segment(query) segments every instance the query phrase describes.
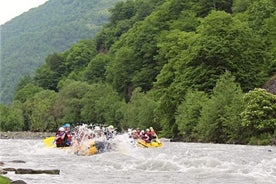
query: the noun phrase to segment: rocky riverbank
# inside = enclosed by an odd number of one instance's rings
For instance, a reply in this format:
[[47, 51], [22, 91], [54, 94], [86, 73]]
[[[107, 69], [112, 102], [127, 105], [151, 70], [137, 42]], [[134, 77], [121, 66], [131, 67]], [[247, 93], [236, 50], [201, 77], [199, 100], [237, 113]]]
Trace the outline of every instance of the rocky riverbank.
[[[0, 160], [0, 183], [6, 183], [21, 184], [25, 184], [27, 183], [21, 180], [12, 181], [12, 180], [2, 175], [8, 174], [6, 173], [8, 172], [13, 172], [16, 174], [52, 174], [59, 175], [60, 171], [61, 170], [56, 169], [50, 170], [37, 170], [33, 169], [15, 168], [5, 168], [5, 162]], [[7, 131], [9, 132], [0, 132], [0, 139], [43, 139], [47, 137], [54, 136], [55, 134], [56, 133], [48, 132], [33, 132], [27, 131], [11, 132]], [[12, 162], [25, 163], [25, 161], [17, 160], [13, 160], [15, 161], [9, 161]]]
[[0, 139], [43, 139], [47, 137], [53, 136], [56, 134], [52, 132], [37, 132], [23, 131], [13, 132], [7, 131], [9, 132], [0, 132]]

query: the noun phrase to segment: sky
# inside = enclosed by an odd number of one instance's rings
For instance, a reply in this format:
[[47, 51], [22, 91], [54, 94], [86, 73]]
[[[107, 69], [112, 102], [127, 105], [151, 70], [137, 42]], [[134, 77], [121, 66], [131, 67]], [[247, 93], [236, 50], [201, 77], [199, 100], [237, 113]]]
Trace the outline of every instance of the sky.
[[44, 4], [44, 3], [49, 0], [0, 0], [0, 25], [1, 25], [5, 23], [15, 17], [20, 15], [25, 12], [26, 12], [32, 8], [38, 7], [39, 5]]

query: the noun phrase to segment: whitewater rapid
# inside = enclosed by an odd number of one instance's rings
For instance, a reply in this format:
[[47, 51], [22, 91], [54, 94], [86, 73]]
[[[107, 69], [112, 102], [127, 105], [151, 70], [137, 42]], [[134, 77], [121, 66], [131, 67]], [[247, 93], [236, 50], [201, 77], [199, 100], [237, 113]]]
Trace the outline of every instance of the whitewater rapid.
[[[16, 174], [10, 171], [6, 176], [14, 180], [23, 180], [29, 184], [59, 184], [63, 183], [82, 184], [93, 184], [97, 183], [101, 184], [130, 183], [175, 184], [181, 183], [194, 184], [202, 183], [207, 184], [223, 183], [226, 184], [276, 184], [276, 146], [258, 146], [236, 145], [216, 144], [182, 143], [163, 142], [163, 147], [157, 148], [140, 148], [132, 145], [126, 134], [119, 135], [115, 138], [113, 148], [111, 151], [89, 156], [78, 156], [69, 151], [63, 149], [49, 148], [44, 147], [43, 140], [0, 139], [0, 161], [5, 163], [4, 168], [8, 168], [53, 169], [60, 169], [60, 175], [34, 174]], [[25, 161], [25, 163], [11, 162], [15, 160]]]

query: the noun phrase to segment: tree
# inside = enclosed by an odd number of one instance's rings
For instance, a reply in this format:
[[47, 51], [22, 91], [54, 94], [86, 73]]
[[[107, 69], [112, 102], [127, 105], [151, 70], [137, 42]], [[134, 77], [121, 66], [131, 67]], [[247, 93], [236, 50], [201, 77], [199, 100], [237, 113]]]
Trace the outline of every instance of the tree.
[[37, 93], [31, 98], [27, 99], [28, 100], [24, 103], [25, 115], [25, 116], [29, 122], [29, 130], [34, 131], [38, 131], [42, 132], [51, 130], [52, 131], [56, 129], [56, 124], [55, 119], [52, 113], [53, 105], [55, 103], [56, 95], [54, 91], [46, 90], [44, 90]]
[[131, 81], [131, 77], [135, 71], [136, 67], [134, 64], [134, 51], [130, 48], [122, 47], [117, 53], [116, 51], [115, 57], [112, 63], [108, 66], [107, 67], [107, 81], [109, 81], [112, 85], [119, 93], [124, 94], [126, 101], [129, 101], [131, 94], [133, 86], [133, 82]]
[[184, 140], [189, 141], [196, 141], [196, 137], [197, 131], [196, 133], [195, 127], [197, 127], [200, 118], [203, 105], [208, 101], [208, 97], [204, 92], [196, 91], [189, 90], [186, 94], [183, 102], [178, 106], [176, 114], [176, 123], [178, 126], [179, 131]]
[[178, 71], [180, 76], [176, 76], [180, 81], [184, 79], [195, 86], [200, 90], [203, 90], [209, 92], [215, 85], [216, 80], [228, 69], [234, 75], [244, 91], [246, 91], [262, 84], [268, 77], [267, 67], [269, 63], [266, 51], [262, 49], [265, 48], [265, 44], [258, 35], [254, 35], [254, 33], [246, 24], [239, 21], [224, 12], [216, 12], [214, 11], [204, 19], [198, 29], [200, 36], [189, 50], [191, 51], [189, 55], [184, 51], [182, 66], [183, 70]]
[[57, 100], [55, 105], [54, 106], [56, 107], [55, 111], [57, 112], [59, 117], [63, 119], [59, 119], [59, 123], [66, 122], [81, 122], [85, 121], [82, 118], [81, 114], [83, 106], [82, 99], [90, 89], [90, 85], [88, 83], [79, 81], [69, 80], [64, 80], [63, 85], [60, 89], [60, 91], [57, 96]]
[[220, 11], [224, 11], [228, 13], [232, 13], [232, 8], [233, 0], [198, 0], [200, 1], [196, 1], [196, 5], [198, 5], [198, 11], [197, 9], [198, 16], [204, 17], [208, 15], [212, 10]]
[[147, 94], [142, 92], [141, 93], [141, 88], [136, 88], [133, 92], [133, 94], [130, 101], [125, 107], [123, 115], [124, 115], [124, 122], [128, 122], [123, 126], [126, 128], [128, 127], [144, 129], [151, 127], [153, 127], [157, 130], [160, 130], [161, 126], [160, 128], [159, 122], [156, 121], [155, 117], [154, 112], [157, 106], [157, 102], [152, 98], [152, 94], [148, 93]]
[[46, 59], [46, 63], [36, 70], [36, 75], [35, 73], [34, 79], [36, 84], [44, 89], [55, 90], [53, 91], [58, 91], [57, 86], [59, 81], [63, 76], [67, 74], [66, 71], [64, 58], [63, 58], [62, 54], [53, 53], [55, 54], [48, 55], [48, 56]]
[[85, 67], [87, 66], [87, 65], [94, 56], [96, 56], [97, 52], [96, 51], [96, 46], [94, 41], [92, 40], [82, 40], [74, 45], [64, 53], [66, 58], [65, 64], [67, 73], [68, 75], [71, 71], [76, 70], [81, 70]]
[[255, 89], [250, 91], [244, 96], [245, 108], [243, 112], [241, 114], [242, 120], [242, 124], [250, 133], [249, 137], [259, 137], [263, 134], [273, 135], [275, 133], [276, 127], [276, 96], [272, 94], [265, 91], [264, 89], [257, 88]]
[[109, 55], [99, 53], [101, 54], [96, 55], [89, 63], [87, 67], [86, 67], [83, 75], [84, 81], [86, 81], [91, 84], [92, 83], [101, 82], [105, 81], [106, 77], [106, 66], [110, 63], [111, 59]]
[[233, 77], [230, 72], [226, 72], [225, 74], [221, 76], [216, 85], [210, 99], [203, 106], [197, 129], [200, 140], [206, 142], [226, 143], [231, 140], [237, 138], [236, 134], [240, 125], [240, 114], [243, 108], [242, 104], [242, 100], [243, 94], [239, 84], [235, 83]]
[[18, 101], [13, 101], [13, 104], [9, 107], [2, 104], [0, 104], [0, 116], [1, 114], [0, 123], [0, 131], [22, 131], [24, 127], [24, 120], [23, 116], [22, 103]]
[[16, 92], [15, 97], [15, 98], [13, 99], [18, 100], [22, 103], [23, 103], [28, 99], [32, 97], [37, 93], [43, 90], [42, 88], [30, 83], [28, 84], [21, 89], [20, 89]]
[[81, 100], [81, 103], [83, 106], [81, 113], [81, 119], [85, 122], [89, 122], [89, 123], [105, 125], [107, 124], [111, 124], [116, 127], [120, 129], [120, 124], [119, 124], [122, 116], [120, 112], [120, 107], [122, 106], [122, 102], [117, 93], [117, 92], [114, 91], [110, 85], [103, 83], [96, 83], [98, 84], [94, 84], [90, 85], [89, 89], [86, 93]]

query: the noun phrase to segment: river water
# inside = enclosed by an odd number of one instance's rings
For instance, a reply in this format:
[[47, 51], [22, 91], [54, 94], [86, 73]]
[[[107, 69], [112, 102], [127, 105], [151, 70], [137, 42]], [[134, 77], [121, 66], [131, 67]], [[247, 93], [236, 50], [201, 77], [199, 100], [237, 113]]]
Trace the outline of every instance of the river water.
[[[6, 164], [3, 167], [39, 169], [60, 169], [60, 175], [36, 174], [16, 174], [10, 171], [6, 176], [14, 180], [23, 180], [29, 184], [59, 184], [63, 183], [82, 184], [112, 184], [125, 183], [130, 184], [134, 183], [169, 184], [197, 184], [201, 183], [208, 184], [215, 184], [219, 183], [228, 184], [276, 184], [276, 146], [257, 146], [214, 144], [186, 143], [163, 142], [163, 147], [157, 148], [142, 148], [134, 147], [129, 142], [127, 135], [120, 135], [112, 141], [118, 142], [112, 151], [90, 156], [78, 156], [65, 149], [47, 148], [43, 146], [43, 140], [0, 139], [0, 160]], [[15, 160], [21, 160], [26, 162], [22, 163], [11, 162]]]

